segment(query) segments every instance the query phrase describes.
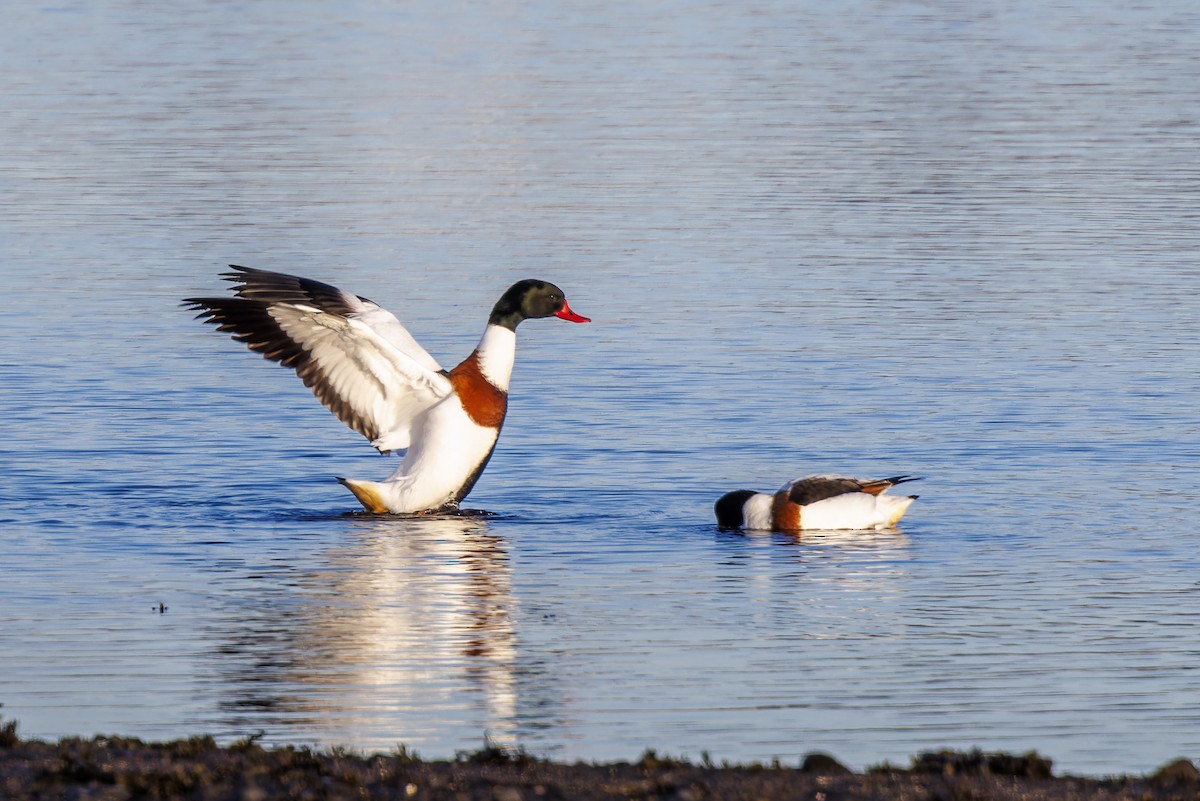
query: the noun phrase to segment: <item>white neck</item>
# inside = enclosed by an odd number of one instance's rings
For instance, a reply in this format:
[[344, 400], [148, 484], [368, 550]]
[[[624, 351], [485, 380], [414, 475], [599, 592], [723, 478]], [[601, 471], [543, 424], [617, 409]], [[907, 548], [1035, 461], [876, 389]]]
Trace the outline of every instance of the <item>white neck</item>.
[[499, 325], [488, 324], [476, 350], [479, 356], [480, 368], [487, 380], [499, 389], [507, 391], [515, 358], [516, 335], [514, 331]]
[[772, 512], [773, 496], [768, 494], [756, 493], [743, 504], [744, 527], [748, 529], [767, 530], [772, 529]]

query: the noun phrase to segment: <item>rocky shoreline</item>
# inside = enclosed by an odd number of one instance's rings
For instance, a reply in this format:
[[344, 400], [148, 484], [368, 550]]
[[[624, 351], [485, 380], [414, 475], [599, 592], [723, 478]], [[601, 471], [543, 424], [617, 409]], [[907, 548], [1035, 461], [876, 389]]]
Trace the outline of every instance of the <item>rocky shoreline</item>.
[[810, 754], [798, 765], [715, 765], [706, 759], [698, 764], [646, 753], [636, 762], [564, 764], [538, 759], [519, 751], [490, 747], [443, 761], [425, 761], [401, 749], [386, 755], [361, 755], [337, 749], [263, 748], [251, 739], [223, 747], [207, 736], [154, 744], [126, 737], [69, 738], [54, 742], [21, 739], [12, 721], [0, 726], [0, 798], [9, 800], [125, 801], [129, 799], [192, 799], [207, 801], [275, 801], [279, 799], [461, 801], [526, 801], [638, 799], [672, 801], [776, 801], [1024, 801], [1094, 799], [1132, 801], [1192, 801], [1200, 797], [1200, 771], [1188, 760], [1176, 759], [1149, 776], [1100, 778], [1054, 776], [1051, 761], [1033, 753], [1021, 755], [950, 751], [920, 754], [906, 767], [883, 765], [855, 774], [827, 755]]

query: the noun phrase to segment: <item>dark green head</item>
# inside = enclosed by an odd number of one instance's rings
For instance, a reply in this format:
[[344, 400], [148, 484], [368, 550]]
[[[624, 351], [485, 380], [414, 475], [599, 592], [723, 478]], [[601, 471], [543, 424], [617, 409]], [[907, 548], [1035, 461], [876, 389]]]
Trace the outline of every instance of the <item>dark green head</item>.
[[590, 322], [589, 318], [583, 317], [573, 312], [568, 305], [563, 291], [554, 284], [537, 280], [527, 279], [518, 282], [508, 289], [495, 304], [489, 319], [490, 324], [502, 326], [515, 331], [520, 322], [528, 318], [537, 318], [555, 316], [576, 323]]
[[741, 528], [745, 525], [744, 509], [747, 501], [757, 493], [752, 490], [742, 490], [726, 493], [714, 504], [714, 510], [719, 530], [735, 530]]

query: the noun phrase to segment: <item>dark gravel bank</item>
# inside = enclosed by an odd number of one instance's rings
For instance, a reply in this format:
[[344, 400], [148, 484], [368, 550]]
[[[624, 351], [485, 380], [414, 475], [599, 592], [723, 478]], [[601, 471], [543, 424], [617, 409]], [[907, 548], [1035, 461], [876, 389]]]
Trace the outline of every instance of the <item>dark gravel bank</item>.
[[361, 756], [336, 750], [265, 749], [250, 741], [220, 748], [210, 737], [199, 737], [164, 743], [146, 743], [130, 738], [67, 739], [51, 743], [20, 739], [12, 722], [0, 727], [0, 798], [12, 801], [31, 799], [77, 800], [176, 799], [259, 801], [294, 799], [532, 801], [560, 799], [660, 799], [676, 801], [773, 801], [778, 798], [811, 801], [1017, 801], [1100, 799], [1147, 801], [1200, 799], [1200, 772], [1187, 760], [1172, 761], [1151, 776], [1101, 779], [1053, 776], [1051, 762], [1039, 756], [945, 752], [919, 755], [908, 768], [883, 766], [855, 775], [827, 756], [809, 755], [799, 767], [695, 764], [646, 754], [636, 763], [560, 764], [492, 747], [448, 761], [423, 761], [401, 751], [387, 755]]

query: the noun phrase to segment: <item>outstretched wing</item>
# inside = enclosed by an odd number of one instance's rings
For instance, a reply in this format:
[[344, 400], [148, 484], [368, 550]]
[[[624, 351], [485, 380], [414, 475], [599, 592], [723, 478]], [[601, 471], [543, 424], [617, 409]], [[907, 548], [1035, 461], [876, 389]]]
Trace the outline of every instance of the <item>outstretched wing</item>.
[[878, 495], [894, 485], [919, 479], [911, 476], [899, 476], [874, 480], [860, 480], [848, 477], [828, 475], [814, 475], [795, 480], [784, 486], [789, 500], [801, 506], [805, 506], [826, 499], [850, 493], [860, 492], [872, 495]]
[[391, 313], [369, 300], [310, 279], [231, 265], [234, 271], [223, 276], [237, 285], [233, 297], [185, 299], [184, 305], [198, 312], [197, 318], [215, 325], [268, 359], [294, 369], [319, 400], [348, 426], [366, 437], [382, 451], [408, 448], [412, 419], [451, 392], [451, 384], [442, 368], [412, 337]]

